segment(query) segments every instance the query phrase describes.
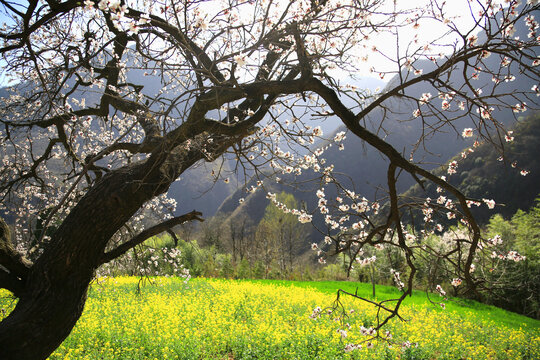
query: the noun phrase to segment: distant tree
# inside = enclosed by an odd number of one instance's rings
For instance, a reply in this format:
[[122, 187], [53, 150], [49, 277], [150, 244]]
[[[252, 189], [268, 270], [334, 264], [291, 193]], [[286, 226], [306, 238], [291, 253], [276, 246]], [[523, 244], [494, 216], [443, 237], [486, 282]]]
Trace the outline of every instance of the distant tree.
[[540, 266], [540, 198], [536, 198], [536, 205], [527, 212], [520, 210], [512, 217], [511, 222], [515, 229], [515, 245], [517, 250], [521, 253], [526, 256], [530, 263], [534, 264], [536, 267]]
[[[255, 266], [264, 268], [264, 274], [262, 274], [261, 278], [267, 278], [274, 264], [274, 261], [277, 257], [277, 248], [275, 243], [272, 242], [276, 239], [272, 235], [273, 232], [269, 224], [265, 222], [260, 222], [256, 228], [254, 252], [251, 256], [254, 261], [259, 264]], [[259, 274], [262, 272], [258, 268], [257, 273]]]
[[[540, 202], [537, 198], [536, 205], [527, 212], [520, 210], [509, 220], [505, 220], [502, 216], [496, 215], [491, 218], [488, 226], [487, 237], [490, 239], [483, 258], [479, 261], [481, 274], [487, 283], [486, 290], [488, 302], [512, 311], [524, 314], [531, 317], [540, 318]], [[520, 255], [526, 256], [523, 261], [504, 261], [515, 259], [514, 251], [518, 251]]]
[[265, 210], [264, 215], [259, 225], [266, 230], [263, 236], [259, 237], [259, 242], [265, 242], [266, 246], [273, 255], [271, 258], [276, 261], [280, 271], [283, 273], [291, 272], [295, 263], [295, 259], [299, 253], [299, 250], [306, 247], [304, 241], [308, 230], [305, 225], [298, 222], [297, 216], [291, 214], [290, 211], [298, 208], [298, 203], [292, 194], [281, 192], [275, 196]]
[[226, 235], [228, 248], [231, 254], [233, 262], [242, 261], [247, 255], [253, 244], [252, 238], [253, 234], [252, 224], [250, 218], [244, 215], [236, 217], [232, 217], [227, 221], [229, 233]]
[[199, 230], [198, 238], [199, 242], [202, 247], [214, 247], [217, 251], [221, 251], [225, 249], [226, 245], [226, 237], [224, 231], [227, 225], [224, 222], [225, 220], [223, 216], [215, 216], [208, 221], [202, 224]]
[[[347, 253], [354, 262], [362, 246], [381, 244], [401, 250], [407, 265], [407, 275], [391, 274], [404, 294], [391, 305], [378, 304], [381, 310], [373, 335], [386, 338], [381, 328], [391, 318], [398, 316], [401, 302], [411, 292], [417, 270], [413, 260], [419, 251], [446, 260], [454, 267], [455, 284], [474, 292], [480, 284], [470, 269], [483, 238], [469, 207], [472, 200], [494, 207], [491, 199], [470, 199], [443, 178], [433, 175], [425, 164], [385, 140], [385, 121], [390, 99], [409, 100], [416, 109], [401, 115], [403, 121], [421, 122], [423, 130], [414, 147], [429, 147], [428, 139], [435, 133], [445, 131], [493, 143], [501, 150], [512, 137], [493, 115], [495, 110], [507, 109], [519, 112], [536, 105], [538, 89], [538, 23], [531, 17], [539, 10], [538, 0], [529, 0], [518, 8], [518, 1], [465, 1], [459, 19], [452, 16], [447, 2], [431, 0], [424, 3], [375, 0], [213, 1], [78, 0], [17, 2], [0, 0], [1, 11], [7, 23], [0, 29], [2, 72], [14, 81], [4, 92], [0, 110], [1, 136], [0, 207], [13, 227], [13, 237], [3, 230], [0, 248], [0, 287], [10, 290], [18, 299], [15, 309], [0, 322], [0, 359], [46, 359], [68, 335], [83, 311], [89, 285], [98, 268], [155, 235], [184, 222], [203, 219], [197, 211], [173, 217], [175, 202], [164, 195], [175, 180], [198, 162], [212, 161], [229, 152], [238, 171], [263, 178], [271, 173], [283, 177], [313, 170], [321, 185], [318, 209], [291, 209], [301, 223], [309, 223], [316, 210], [324, 216], [329, 229], [319, 229], [334, 251]], [[353, 136], [357, 136], [387, 159], [387, 186], [376, 203], [339, 184], [331, 166], [321, 158], [327, 145], [341, 146], [344, 134], [337, 134], [328, 144], [314, 150], [310, 145], [322, 136], [320, 120], [338, 118]], [[425, 231], [436, 229], [437, 214], [457, 218], [466, 225], [469, 235], [452, 240], [447, 253], [437, 253], [421, 245], [421, 235], [406, 231], [400, 219], [413, 207], [425, 210]], [[419, 183], [436, 183], [445, 200], [421, 199], [401, 202], [396, 186], [399, 176], [411, 176]], [[397, 80], [375, 94], [359, 87], [354, 79], [368, 68], [371, 60], [372, 72], [381, 77], [395, 75]], [[439, 94], [409, 95], [408, 89], [423, 82], [431, 85]], [[516, 76], [536, 83], [529, 91], [518, 91], [511, 86]], [[514, 28], [527, 26], [531, 37], [515, 39]], [[335, 186], [340, 196], [329, 199], [323, 189]], [[229, 181], [229, 175], [219, 171], [209, 174], [217, 180]], [[469, 128], [455, 128], [456, 119], [468, 119]], [[496, 68], [484, 65], [487, 57], [497, 58]], [[158, 86], [148, 86], [144, 79], [147, 75], [159, 82]], [[425, 31], [430, 24], [437, 24], [442, 31]], [[447, 172], [455, 173], [458, 163], [451, 163]], [[149, 214], [165, 222], [150, 223]], [[208, 259], [208, 271], [213, 271], [213, 259]], [[379, 204], [389, 202], [380, 214]]]
[[236, 268], [236, 277], [240, 279], [245, 279], [250, 278], [254, 275], [252, 271], [251, 266], [247, 258], [242, 258], [244, 259], [240, 260]]

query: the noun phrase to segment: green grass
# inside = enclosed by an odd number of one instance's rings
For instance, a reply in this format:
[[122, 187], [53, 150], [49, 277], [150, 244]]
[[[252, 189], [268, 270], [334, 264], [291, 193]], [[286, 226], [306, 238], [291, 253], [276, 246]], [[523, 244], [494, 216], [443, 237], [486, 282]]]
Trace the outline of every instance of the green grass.
[[[360, 296], [373, 300], [380, 300], [396, 299], [400, 297], [401, 293], [396, 287], [381, 285], [376, 285], [376, 295], [375, 299], [372, 296], [372, 285], [367, 283], [354, 282], [348, 281], [296, 281], [274, 280], [239, 280], [257, 283], [278, 285], [283, 286], [293, 286], [302, 288], [313, 289], [326, 294], [336, 294], [338, 289], [353, 293], [357, 291]], [[447, 311], [452, 311], [469, 316], [474, 316], [479, 318], [492, 320], [516, 329], [518, 329], [525, 323], [527, 327], [540, 329], [540, 320], [534, 319], [493, 306], [471, 300], [451, 297], [445, 302]], [[432, 304], [429, 300], [426, 292], [415, 290], [411, 296], [407, 297], [404, 301], [404, 305], [432, 306], [439, 311], [439, 306]], [[442, 298], [437, 294], [432, 293], [428, 295], [433, 302], [441, 302]]]
[[[366, 345], [370, 339], [361, 334], [361, 327], [375, 326], [374, 319], [377, 309], [372, 305], [346, 297], [343, 301], [347, 314], [346, 325], [335, 320], [340, 314], [323, 315], [313, 320], [310, 316], [314, 308], [330, 306], [334, 302], [337, 289], [353, 292], [357, 289], [363, 297], [369, 297], [372, 290], [370, 284], [332, 281], [313, 282], [258, 280], [194, 279], [185, 284], [178, 278], [155, 278], [138, 287], [138, 278], [123, 277], [92, 284], [82, 317], [71, 334], [49, 360], [127, 360], [166, 359], [207, 360], [271, 359], [326, 360], [345, 359], [364, 360], [411, 359], [457, 360], [470, 359], [540, 359], [540, 322], [493, 307], [457, 299], [449, 302], [446, 311], [429, 303], [425, 293], [418, 291], [406, 299], [401, 309], [405, 322], [394, 319], [386, 325], [382, 334], [389, 330], [393, 335], [391, 348], [386, 341], [372, 340], [375, 346], [369, 350]], [[387, 286], [376, 286], [377, 299], [396, 298], [400, 294], [397, 289]], [[8, 310], [14, 306], [0, 293], [0, 306]], [[347, 344], [362, 344], [362, 349], [350, 352], [344, 351]], [[347, 337], [343, 339], [338, 330], [347, 330]], [[406, 342], [413, 344], [409, 349], [401, 346]]]

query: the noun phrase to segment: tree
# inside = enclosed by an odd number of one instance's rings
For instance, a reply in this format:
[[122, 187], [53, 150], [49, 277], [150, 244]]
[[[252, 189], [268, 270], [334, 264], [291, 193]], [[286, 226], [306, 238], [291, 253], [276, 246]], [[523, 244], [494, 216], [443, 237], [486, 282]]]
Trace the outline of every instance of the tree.
[[[290, 213], [291, 209], [298, 209], [298, 204], [293, 195], [282, 192], [272, 198], [272, 202], [268, 204], [265, 210], [264, 215], [259, 224], [260, 228], [258, 232], [262, 233], [257, 242], [263, 244], [263, 248], [268, 250], [269, 255], [266, 260], [270, 261], [272, 260], [277, 261], [278, 270], [284, 274], [293, 270], [294, 259], [298, 254], [300, 248], [305, 247], [302, 241], [305, 237], [306, 230], [304, 225], [300, 224], [295, 216]], [[262, 229], [266, 229], [265, 233]]]
[[[527, 213], [519, 209], [509, 221], [497, 214], [491, 218], [487, 228], [487, 235], [491, 240], [489, 244], [489, 250], [482, 262], [480, 269], [488, 285], [489, 301], [496, 305], [512, 311], [521, 313], [534, 318], [539, 318], [540, 290], [539, 284], [540, 276], [539, 252], [540, 242], [540, 199], [536, 198], [536, 204]], [[512, 259], [514, 249], [525, 257], [524, 261], [515, 263], [503, 261], [505, 257]]]
[[249, 251], [251, 243], [250, 237], [252, 232], [250, 219], [244, 215], [232, 217], [228, 220], [229, 230], [227, 238], [227, 242], [234, 262], [241, 262], [245, 258]]
[[[400, 249], [409, 268], [405, 283], [394, 273], [396, 284], [405, 291], [392, 308], [384, 303], [375, 333], [392, 317], [398, 316], [399, 305], [411, 291], [416, 270], [412, 259], [419, 250], [452, 261], [456, 274], [472, 292], [479, 285], [469, 268], [482, 241], [480, 230], [469, 209], [470, 200], [444, 179], [434, 176], [424, 164], [397, 150], [384, 137], [387, 101], [402, 98], [415, 106], [414, 112], [403, 114], [403, 121], [422, 122], [423, 131], [414, 147], [428, 146], [429, 137], [440, 131], [462, 132], [454, 126], [459, 119], [469, 120], [462, 134], [492, 143], [504, 152], [504, 140], [512, 137], [495, 117], [495, 110], [521, 111], [534, 106], [538, 87], [523, 92], [509, 87], [515, 75], [536, 82], [539, 77], [537, 23], [531, 16], [539, 7], [537, 0], [529, 0], [519, 8], [517, 1], [466, 1], [468, 24], [452, 18], [446, 4], [435, 0], [413, 7], [380, 0], [328, 1], [235, 1], [206, 3], [202, 1], [88, 0], [43, 1], [31, 0], [24, 4], [0, 0], [7, 23], [0, 31], [2, 66], [14, 84], [2, 91], [0, 152], [3, 160], [0, 181], [1, 208], [13, 228], [13, 238], [3, 232], [0, 249], [0, 286], [11, 291], [19, 300], [14, 310], [0, 324], [0, 357], [4, 359], [44, 359], [66, 338], [83, 310], [88, 287], [98, 267], [118, 257], [150, 237], [187, 221], [203, 220], [197, 211], [178, 216], [171, 215], [175, 203], [164, 195], [173, 181], [200, 161], [214, 161], [228, 152], [242, 174], [273, 178], [268, 171], [285, 175], [313, 170], [323, 187], [335, 186], [341, 196], [329, 200], [320, 188], [318, 211], [326, 216], [328, 230], [321, 229], [336, 252], [348, 252], [354, 262], [362, 246], [382, 244]], [[332, 117], [340, 119], [349, 132], [380, 152], [388, 161], [386, 190], [376, 202], [362, 198], [339, 183], [330, 165], [321, 158], [325, 147], [314, 149], [309, 145], [323, 135], [317, 121]], [[450, 253], [460, 253], [457, 260], [422, 247], [420, 234], [407, 233], [399, 219], [411, 208], [422, 208], [426, 214], [426, 231], [430, 232], [438, 213], [464, 221], [471, 235], [454, 240]], [[441, 203], [428, 200], [401, 201], [395, 186], [402, 173], [411, 175], [420, 183], [433, 182], [448, 200]], [[368, 55], [377, 65], [372, 71], [382, 77], [395, 75], [397, 79], [381, 92], [369, 93], [356, 86], [355, 74], [364, 72]], [[439, 94], [441, 101], [427, 93], [418, 99], [407, 91], [419, 83], [429, 83]], [[423, 39], [416, 28], [439, 23], [442, 33], [427, 31], [434, 38]], [[314, 213], [302, 208], [291, 211], [302, 223], [310, 222]], [[514, 39], [513, 30], [521, 25], [530, 28], [530, 38]], [[485, 66], [487, 56], [498, 58], [496, 69]], [[162, 215], [164, 221], [151, 225], [147, 215]], [[159, 82], [153, 85], [144, 82], [145, 74]], [[381, 45], [391, 40], [396, 45], [388, 50]], [[338, 145], [345, 134], [337, 134], [332, 141]], [[228, 181], [226, 173], [211, 174]], [[455, 172], [457, 164], [451, 164], [448, 173]]]

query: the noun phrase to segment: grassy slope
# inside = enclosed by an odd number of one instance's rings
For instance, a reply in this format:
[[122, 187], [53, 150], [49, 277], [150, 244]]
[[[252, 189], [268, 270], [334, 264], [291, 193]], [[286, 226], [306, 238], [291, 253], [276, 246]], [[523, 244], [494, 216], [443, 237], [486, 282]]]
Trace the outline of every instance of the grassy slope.
[[[387, 325], [397, 343], [393, 348], [377, 345], [371, 351], [365, 348], [349, 353], [344, 352], [345, 343], [357, 343], [366, 339], [359, 334], [359, 325], [367, 325], [375, 313], [372, 307], [356, 300], [345, 299], [347, 309], [356, 309], [355, 315], [347, 319], [351, 326], [348, 337], [344, 341], [336, 331], [340, 325], [329, 317], [323, 316], [314, 321], [308, 316], [315, 306], [330, 306], [338, 287], [353, 292], [358, 286], [358, 293], [367, 297], [371, 292], [371, 285], [351, 282], [304, 282], [260, 280], [191, 279], [186, 285], [178, 279], [160, 278], [142, 282], [144, 286], [138, 291], [139, 278], [125, 277], [95, 283], [90, 290], [84, 313], [72, 334], [52, 356], [51, 360], [65, 360], [102, 359], [107, 360], [186, 359], [299, 359], [306, 360], [365, 359], [435, 359], [439, 360], [460, 359], [534, 359], [540, 358], [540, 322], [470, 301], [466, 304], [448, 303], [447, 311], [429, 304], [424, 293], [416, 292], [406, 300], [402, 315], [412, 320], [405, 322], [395, 321]], [[382, 298], [395, 298], [399, 293], [395, 288], [377, 285], [377, 297]], [[7, 313], [14, 304], [9, 304], [0, 292], [0, 307], [7, 307]], [[416, 345], [405, 351], [400, 345], [406, 340]]]
[[[459, 314], [469, 317], [471, 316], [494, 321], [502, 325], [517, 329], [521, 327], [532, 329], [540, 330], [540, 321], [493, 306], [484, 304], [471, 300], [456, 298], [450, 298], [445, 302], [446, 306], [446, 310], [444, 310], [430, 302], [425, 292], [421, 291], [415, 290], [412, 296], [406, 298], [403, 305], [413, 305], [427, 307], [432, 307], [434, 311], [455, 311]], [[246, 282], [272, 285], [276, 286], [305, 288], [315, 290], [327, 294], [335, 294], [339, 288], [353, 294], [356, 290], [360, 296], [373, 300], [372, 293], [372, 285], [367, 283], [343, 281], [298, 281], [276, 280], [235, 280], [239, 282]], [[380, 300], [395, 299], [399, 297], [400, 293], [395, 287], [380, 285], [376, 285], [376, 299]], [[9, 300], [8, 292], [0, 292], [0, 305], [7, 306], [8, 309], [14, 307], [16, 302]], [[191, 284], [204, 287], [206, 280], [201, 278], [196, 278], [191, 280]], [[429, 294], [432, 301], [439, 302], [443, 300], [436, 294]], [[161, 288], [145, 287], [146, 291], [151, 292], [159, 292]], [[172, 287], [178, 290], [183, 286], [180, 283]], [[213, 279], [213, 281], [219, 281], [219, 279]]]
[[[540, 329], [540, 321], [501, 309], [494, 306], [486, 305], [475, 301], [457, 298], [450, 298], [446, 303], [446, 311], [455, 311], [459, 314], [492, 320], [510, 327], [518, 329], [524, 325], [528, 328], [533, 329]], [[339, 281], [294, 281], [272, 280], [244, 280], [250, 282], [271, 284], [285, 286], [292, 286], [315, 289], [321, 292], [329, 294], [335, 293], [340, 289], [353, 293], [357, 290], [359, 295], [366, 298], [372, 299], [372, 285], [366, 283]], [[421, 291], [413, 291], [413, 296], [407, 298], [404, 302], [405, 305], [415, 305], [431, 307], [436, 311], [445, 311], [430, 302], [425, 292]], [[376, 298], [380, 300], [393, 299], [400, 297], [400, 293], [395, 287], [380, 285], [376, 285]], [[436, 294], [430, 294], [431, 301], [439, 302], [443, 299]]]

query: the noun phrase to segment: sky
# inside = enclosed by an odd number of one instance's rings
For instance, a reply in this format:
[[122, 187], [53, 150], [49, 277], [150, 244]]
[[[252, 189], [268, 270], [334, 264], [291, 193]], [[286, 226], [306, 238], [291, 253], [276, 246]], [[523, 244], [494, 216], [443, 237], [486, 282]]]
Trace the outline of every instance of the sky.
[[[389, 61], [383, 56], [369, 50], [375, 45], [381, 52], [390, 56], [395, 56], [398, 43], [401, 53], [403, 54], [410, 40], [416, 36], [419, 44], [425, 43], [432, 39], [443, 35], [449, 29], [439, 21], [426, 19], [419, 22], [417, 28], [413, 29], [412, 26], [406, 29], [399, 29], [399, 41], [394, 37], [384, 34], [380, 34], [371, 38], [366, 48], [366, 53], [369, 57], [366, 66], [362, 66], [363, 72], [356, 74], [361, 77], [375, 77], [379, 79], [378, 71], [397, 71], [397, 65]], [[475, 0], [472, 4], [469, 0], [451, 0], [446, 3], [444, 8], [448, 19], [451, 19], [462, 30], [468, 30], [474, 27], [474, 22], [470, 11], [469, 6], [476, 6], [475, 13], [478, 6]], [[394, 1], [388, 0], [385, 5], [390, 9], [395, 6], [399, 9], [404, 9], [413, 6], [423, 9], [427, 8], [431, 0], [396, 0], [394, 6]], [[5, 63], [0, 58], [0, 86], [7, 86], [9, 75], [5, 73]], [[6, 15], [6, 10], [0, 4], [0, 24], [13, 22]], [[335, 70], [332, 74], [339, 78], [346, 78], [348, 74]], [[26, 1], [16, 0], [11, 3], [26, 4]], [[378, 73], [372, 73], [369, 69], [376, 66]], [[445, 39], [446, 42], [450, 42], [455, 41], [455, 37]], [[382, 80], [387, 82], [392, 76], [386, 76]], [[446, 50], [441, 48], [437, 52], [443, 52]], [[437, 0], [437, 4], [444, 1]]]

